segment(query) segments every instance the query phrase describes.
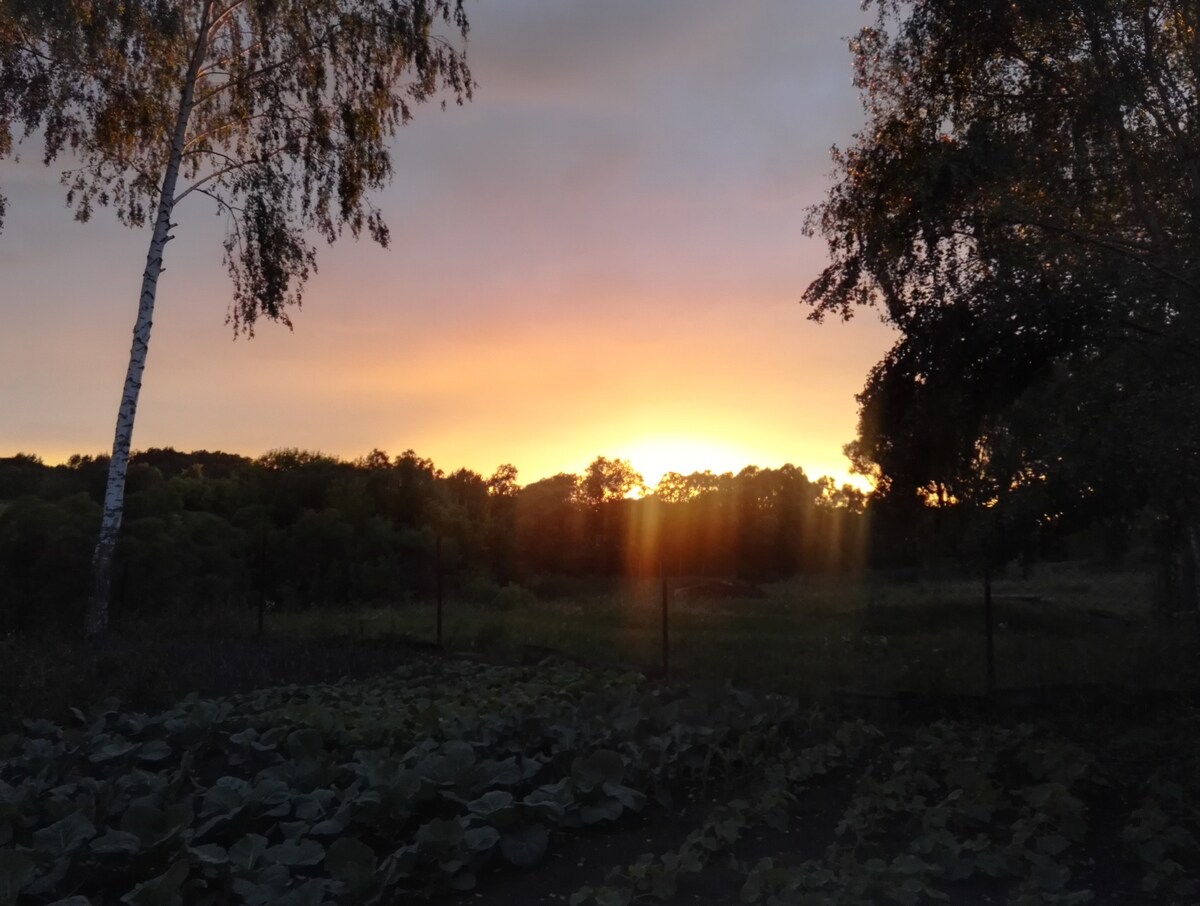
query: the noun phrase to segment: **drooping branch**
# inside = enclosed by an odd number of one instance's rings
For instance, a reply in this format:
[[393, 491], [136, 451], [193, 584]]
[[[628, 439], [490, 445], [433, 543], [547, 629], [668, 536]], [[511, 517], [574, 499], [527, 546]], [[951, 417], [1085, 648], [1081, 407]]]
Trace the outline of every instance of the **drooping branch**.
[[266, 161], [285, 152], [287, 148], [282, 146], [261, 153], [251, 160], [240, 160], [216, 151], [209, 150], [204, 153], [224, 158], [230, 161], [228, 165], [206, 175], [188, 186], [173, 199], [176, 205], [194, 191], [198, 191], [203, 187], [231, 173], [255, 166], [259, 166]]
[[[237, 129], [258, 121], [271, 120], [273, 113], [264, 112], [239, 119], [225, 122], [198, 133], [191, 138], [185, 146], [185, 155], [215, 154], [219, 152], [209, 149], [193, 150], [195, 144], [209, 138], [214, 138], [219, 133]], [[320, 125], [312, 118], [289, 104], [282, 104], [289, 114], [289, 126], [292, 120], [311, 127], [316, 128]], [[320, 128], [328, 128], [334, 133], [346, 138], [346, 132], [339, 127], [331, 124]]]
[[[202, 107], [210, 100], [234, 88], [242, 88], [275, 72], [309, 56], [327, 45], [334, 35], [330, 34], [309, 45], [303, 45], [293, 53], [227, 81], [205, 93], [197, 102], [197, 107]], [[330, 31], [337, 31], [336, 25]]]
[[1142, 254], [1128, 244], [1111, 239], [1091, 235], [1043, 221], [1028, 220], [1019, 222], [1013, 221], [1009, 225], [1023, 225], [1063, 236], [1079, 243], [1105, 249], [1153, 270], [1188, 290], [1200, 300], [1200, 285], [1177, 271], [1156, 261], [1152, 257]]
[[210, 45], [218, 30], [224, 23], [235, 11], [244, 6], [245, 0], [231, 0], [228, 6], [214, 18], [213, 22], [208, 26], [209, 40]]

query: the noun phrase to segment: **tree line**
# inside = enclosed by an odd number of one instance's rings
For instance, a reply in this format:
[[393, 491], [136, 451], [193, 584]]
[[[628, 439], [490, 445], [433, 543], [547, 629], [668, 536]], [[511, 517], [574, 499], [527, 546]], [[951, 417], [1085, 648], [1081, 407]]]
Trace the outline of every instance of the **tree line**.
[[[275, 450], [255, 459], [219, 452], [152, 449], [134, 454], [129, 465], [125, 527], [114, 554], [113, 600], [132, 615], [172, 607], [252, 606], [264, 599], [279, 607], [338, 606], [367, 602], [399, 602], [430, 599], [440, 571], [454, 594], [490, 602], [508, 585], [548, 588], [557, 578], [650, 576], [736, 576], [755, 581], [839, 571], [859, 566], [866, 541], [866, 495], [827, 478], [809, 479], [799, 467], [746, 468], [737, 473], [668, 473], [651, 489], [624, 459], [598, 457], [580, 474], [564, 473], [521, 485], [516, 467], [502, 464], [490, 477], [465, 468], [447, 473], [411, 450], [395, 456], [376, 450], [352, 462], [296, 449]], [[108, 464], [104, 456], [72, 456], [64, 465], [47, 465], [31, 454], [0, 459], [0, 630], [13, 631], [79, 626], [88, 592], [89, 564], [101, 514]]]

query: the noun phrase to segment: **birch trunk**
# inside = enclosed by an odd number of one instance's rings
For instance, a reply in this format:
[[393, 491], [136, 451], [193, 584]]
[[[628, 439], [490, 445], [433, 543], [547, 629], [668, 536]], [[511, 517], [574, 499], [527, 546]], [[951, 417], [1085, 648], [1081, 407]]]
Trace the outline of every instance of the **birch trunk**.
[[112, 453], [108, 469], [100, 532], [92, 560], [92, 582], [85, 620], [85, 632], [88, 637], [97, 637], [107, 630], [113, 556], [123, 516], [126, 475], [136, 411], [149, 344], [158, 278], [162, 271], [165, 246], [170, 239], [177, 181], [190, 118], [195, 101], [195, 83], [208, 46], [212, 0], [203, 5], [196, 41], [183, 86], [157, 209], [155, 223], [144, 270], [129, 360], [117, 418]]

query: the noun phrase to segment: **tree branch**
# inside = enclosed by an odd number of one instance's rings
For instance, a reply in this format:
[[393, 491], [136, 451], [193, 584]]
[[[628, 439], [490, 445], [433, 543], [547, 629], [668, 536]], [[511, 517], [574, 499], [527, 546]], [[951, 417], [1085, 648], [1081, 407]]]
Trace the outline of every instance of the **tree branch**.
[[190, 185], [175, 197], [173, 203], [177, 204], [188, 195], [196, 191], [201, 191], [201, 187], [229, 173], [258, 164], [285, 151], [285, 147], [281, 146], [264, 153], [251, 160], [241, 161], [220, 152], [210, 150], [205, 152], [233, 162], [227, 166], [219, 169], [203, 177]]
[[232, 204], [220, 196], [206, 189], [197, 187], [193, 187], [188, 191], [195, 191], [216, 201], [219, 207], [231, 212], [244, 213], [244, 208]]
[[232, 79], [213, 89], [207, 93], [197, 101], [197, 106], [203, 105], [209, 100], [222, 92], [234, 87], [256, 79], [305, 57], [325, 44], [339, 28], [334, 25], [328, 34], [313, 44], [302, 47], [292, 54], [247, 73], [239, 78]]
[[1085, 234], [1075, 230], [1036, 220], [1013, 220], [1000, 222], [1004, 225], [1032, 227], [1069, 238], [1082, 244], [1091, 245], [1111, 251], [1156, 271], [1176, 283], [1186, 288], [1200, 299], [1200, 286], [1185, 276], [1139, 253], [1127, 246], [1115, 241]]
[[208, 27], [209, 39], [210, 43], [217, 30], [234, 11], [244, 5], [245, 0], [232, 0], [228, 7], [215, 17], [212, 23]]

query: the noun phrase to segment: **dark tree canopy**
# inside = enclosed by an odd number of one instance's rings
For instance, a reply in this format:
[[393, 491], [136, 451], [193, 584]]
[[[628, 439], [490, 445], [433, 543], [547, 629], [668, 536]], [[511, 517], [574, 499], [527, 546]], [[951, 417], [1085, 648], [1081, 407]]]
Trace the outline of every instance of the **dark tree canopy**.
[[599, 456], [588, 465], [579, 483], [579, 492], [587, 503], [595, 505], [605, 502], [624, 499], [634, 492], [644, 492], [646, 488], [643, 477], [637, 472], [627, 460]]
[[827, 239], [832, 262], [804, 294], [816, 317], [849, 316], [857, 305], [877, 306], [901, 334], [895, 346], [871, 373], [861, 396], [860, 435], [850, 450], [861, 470], [877, 474], [883, 490], [910, 497], [914, 492], [985, 501], [1019, 488], [1040, 488], [1047, 513], [1115, 497], [1111, 486], [1136, 479], [1140, 485], [1125, 498], [1185, 498], [1200, 501], [1200, 425], [1194, 404], [1200, 380], [1200, 5], [1190, 0], [923, 0], [876, 0], [877, 21], [853, 42], [856, 78], [868, 120], [849, 148], [835, 150], [836, 181], [826, 201], [813, 210], [809, 228]]
[[[826, 478], [811, 480], [796, 466], [666, 477], [652, 494], [635, 499], [613, 491], [600, 501], [585, 492], [586, 474], [563, 473], [521, 486], [514, 466], [501, 465], [491, 479], [468, 469], [445, 471], [411, 450], [393, 456], [379, 449], [351, 462], [297, 448], [273, 450], [255, 459], [213, 451], [184, 452], [168, 448], [134, 452], [129, 471], [125, 526], [115, 552], [113, 603], [125, 614], [148, 614], [166, 608], [195, 614], [274, 601], [279, 607], [341, 607], [360, 603], [428, 602], [436, 593], [439, 562], [450, 598], [488, 604], [511, 582], [556, 595], [584, 577], [613, 581], [652, 576], [725, 576], [759, 580], [860, 570], [868, 523], [861, 495]], [[66, 464], [50, 467], [31, 454], [0, 458], [0, 633], [74, 624], [87, 589], [87, 565], [104, 495], [106, 458], [74, 455]], [[681, 482], [696, 492], [679, 500], [671, 490]], [[600, 470], [623, 472], [620, 460], [597, 457], [609, 465]]]

